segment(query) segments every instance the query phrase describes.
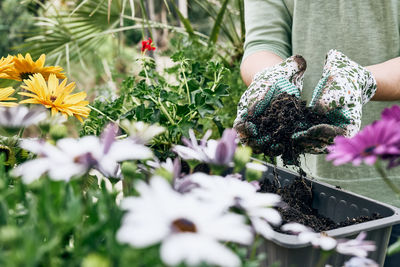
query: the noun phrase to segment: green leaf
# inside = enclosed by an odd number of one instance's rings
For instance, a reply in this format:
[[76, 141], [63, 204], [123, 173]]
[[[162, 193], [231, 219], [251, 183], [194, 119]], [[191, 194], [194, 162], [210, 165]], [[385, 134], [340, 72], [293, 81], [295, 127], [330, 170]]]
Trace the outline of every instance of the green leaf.
[[196, 106], [200, 106], [204, 104], [206, 99], [205, 97], [200, 90], [198, 90], [194, 92], [193, 91], [192, 96], [194, 95], [194, 97], [193, 97], [195, 101]]
[[225, 84], [218, 84], [215, 90], [215, 95], [219, 97], [224, 96], [229, 96], [229, 91], [228, 93], [229, 86]]
[[215, 110], [211, 105], [206, 105], [208, 104], [201, 106], [197, 108], [198, 111], [201, 117], [205, 117], [206, 114], [213, 114]]
[[217, 42], [221, 26], [221, 25], [223, 22], [223, 18], [225, 14], [229, 0], [224, 0], [224, 1], [220, 10], [215, 21], [214, 25], [209, 38], [209, 45], [213, 44]]
[[386, 253], [390, 256], [397, 253], [400, 253], [400, 237], [395, 243], [388, 247], [388, 252]]
[[196, 36], [192, 26], [189, 20], [182, 15], [184, 14], [181, 13], [174, 0], [170, 0], [172, 1], [169, 1], [172, 5], [174, 9], [174, 10], [178, 15], [180, 21], [181, 21], [184, 26], [186, 31], [189, 35], [189, 36], [195, 40], [196, 38]]
[[177, 105], [177, 115], [182, 117], [186, 115], [186, 114], [190, 112], [190, 109], [188, 104], [184, 104], [186, 105]]

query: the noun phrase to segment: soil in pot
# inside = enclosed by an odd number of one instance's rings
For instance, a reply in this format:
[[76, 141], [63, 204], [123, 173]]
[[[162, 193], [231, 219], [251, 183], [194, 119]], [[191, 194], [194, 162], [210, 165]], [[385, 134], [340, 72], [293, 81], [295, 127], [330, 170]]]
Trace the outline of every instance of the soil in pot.
[[313, 108], [307, 106], [306, 101], [299, 99], [292, 95], [286, 93], [282, 93], [276, 97], [266, 109], [262, 115], [258, 116], [249, 116], [249, 121], [256, 125], [261, 136], [270, 136], [269, 141], [263, 144], [262, 148], [254, 150], [257, 153], [263, 153], [268, 157], [282, 156], [283, 163], [290, 165], [299, 165], [299, 155], [303, 153], [304, 148], [291, 138], [294, 133], [307, 130], [311, 127], [319, 124], [330, 123], [327, 115], [316, 112]]
[[[281, 196], [283, 203], [283, 205], [277, 209], [282, 214], [283, 224], [290, 222], [296, 222], [307, 226], [311, 228], [316, 232], [321, 232], [356, 224], [381, 218], [383, 217], [376, 213], [371, 216], [361, 216], [353, 218], [348, 218], [344, 221], [337, 223], [326, 217], [318, 213], [318, 210], [312, 208], [312, 193], [311, 189], [312, 183], [298, 176], [293, 183], [282, 188], [277, 179], [272, 182], [269, 180], [265, 180], [260, 183], [261, 187], [260, 192], [264, 192], [275, 193]], [[283, 232], [277, 227], [276, 231]]]

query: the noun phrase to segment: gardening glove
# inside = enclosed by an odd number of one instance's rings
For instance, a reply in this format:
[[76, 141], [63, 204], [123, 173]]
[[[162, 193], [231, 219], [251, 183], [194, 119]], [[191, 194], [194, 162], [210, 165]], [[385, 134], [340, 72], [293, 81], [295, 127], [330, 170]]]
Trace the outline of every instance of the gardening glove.
[[242, 96], [238, 105], [237, 116], [234, 123], [234, 127], [237, 132], [241, 142], [252, 147], [254, 152], [258, 153], [262, 152], [262, 146], [269, 140], [269, 136], [263, 136], [259, 134], [257, 126], [249, 120], [261, 115], [270, 104], [275, 97], [284, 92], [295, 96], [299, 98], [301, 93], [304, 73], [306, 69], [306, 62], [302, 56], [296, 55], [291, 57], [279, 64], [265, 69], [256, 74], [252, 83]]
[[376, 81], [370, 71], [356, 63], [340, 52], [336, 50], [330, 50], [327, 54], [322, 77], [315, 89], [310, 104], [317, 113], [326, 114], [329, 122], [311, 127], [308, 130], [295, 133], [292, 137], [296, 140], [298, 144], [304, 147], [304, 152], [313, 153], [325, 153], [327, 146], [333, 143], [333, 139], [339, 135], [343, 135], [347, 137], [352, 137], [360, 130], [363, 105], [367, 103], [374, 95], [377, 87]]

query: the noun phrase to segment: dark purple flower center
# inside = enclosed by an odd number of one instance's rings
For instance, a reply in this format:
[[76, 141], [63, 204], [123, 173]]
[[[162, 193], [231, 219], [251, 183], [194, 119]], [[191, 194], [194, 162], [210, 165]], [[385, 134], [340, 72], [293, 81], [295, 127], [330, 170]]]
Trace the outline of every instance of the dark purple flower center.
[[368, 156], [373, 154], [374, 150], [377, 146], [375, 145], [368, 147], [365, 149], [364, 150], [361, 154], [363, 156]]
[[172, 222], [172, 227], [174, 232], [193, 232], [191, 233], [197, 232], [197, 229], [195, 224], [191, 221], [187, 219], [184, 218], [180, 218], [175, 220]]
[[90, 152], [89, 152], [82, 155], [78, 156], [74, 158], [74, 162], [77, 163], [83, 164], [87, 166], [95, 166], [97, 163], [97, 161]]

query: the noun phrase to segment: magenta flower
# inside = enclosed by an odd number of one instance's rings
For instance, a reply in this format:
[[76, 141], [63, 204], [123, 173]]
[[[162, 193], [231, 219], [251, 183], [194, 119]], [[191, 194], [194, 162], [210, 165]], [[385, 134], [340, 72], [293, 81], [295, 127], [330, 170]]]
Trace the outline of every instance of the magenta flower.
[[400, 122], [400, 106], [396, 105], [395, 105], [390, 108], [385, 108], [382, 113], [381, 116], [383, 120], [388, 120], [393, 119], [397, 121], [398, 122]]
[[355, 136], [352, 138], [346, 138], [342, 136], [336, 137], [334, 144], [328, 147], [329, 154], [327, 156], [327, 160], [333, 160], [334, 165], [340, 165], [351, 162], [355, 166], [360, 165], [362, 161], [369, 165], [373, 165], [378, 158], [384, 158], [390, 156], [400, 155], [400, 123], [392, 119], [390, 120], [385, 120], [377, 121], [372, 124], [367, 126]]

